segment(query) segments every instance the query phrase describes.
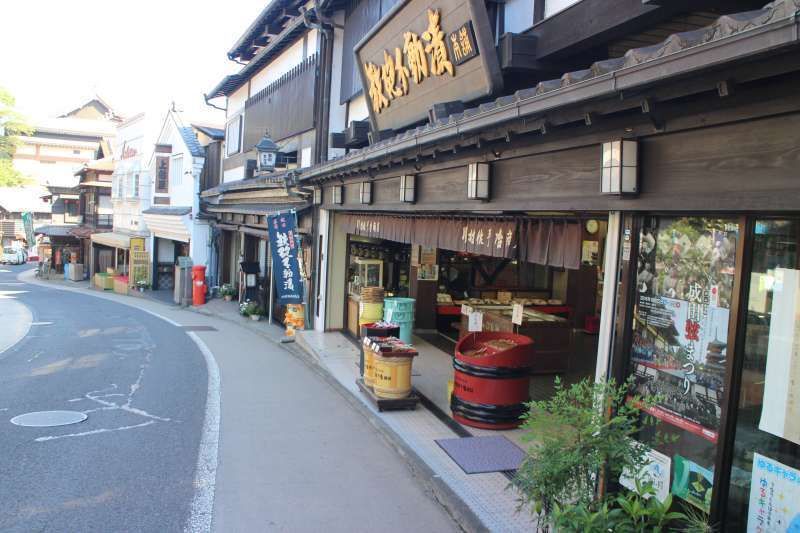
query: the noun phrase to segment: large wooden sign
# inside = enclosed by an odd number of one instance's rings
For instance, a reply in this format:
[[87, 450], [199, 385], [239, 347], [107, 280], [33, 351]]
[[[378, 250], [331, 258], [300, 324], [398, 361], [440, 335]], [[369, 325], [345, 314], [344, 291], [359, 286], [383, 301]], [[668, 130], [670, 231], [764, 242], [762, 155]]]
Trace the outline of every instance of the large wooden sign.
[[430, 108], [437, 103], [453, 101], [467, 102], [493, 93], [501, 88], [502, 82], [485, 5], [479, 0], [406, 0], [399, 2], [355, 47], [356, 61], [359, 66], [373, 129], [378, 131], [398, 129], [425, 119]]

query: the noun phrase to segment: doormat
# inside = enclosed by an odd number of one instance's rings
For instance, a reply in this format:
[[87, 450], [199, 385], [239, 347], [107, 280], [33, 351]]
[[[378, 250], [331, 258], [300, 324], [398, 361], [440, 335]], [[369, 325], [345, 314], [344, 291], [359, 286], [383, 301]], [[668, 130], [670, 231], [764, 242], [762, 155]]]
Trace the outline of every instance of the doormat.
[[504, 436], [485, 436], [480, 437], [474, 437], [439, 439], [435, 441], [466, 474], [513, 471], [518, 469], [525, 457], [525, 452]]

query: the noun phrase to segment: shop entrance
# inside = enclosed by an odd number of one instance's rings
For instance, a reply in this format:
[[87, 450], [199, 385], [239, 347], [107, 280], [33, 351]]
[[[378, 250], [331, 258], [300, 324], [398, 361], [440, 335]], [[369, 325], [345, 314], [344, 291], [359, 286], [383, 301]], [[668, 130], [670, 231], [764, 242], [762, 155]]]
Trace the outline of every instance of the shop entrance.
[[[365, 287], [382, 287], [386, 296], [409, 297], [415, 299], [413, 344], [420, 354], [414, 362], [413, 386], [446, 416], [452, 416], [451, 407], [454, 373], [453, 361], [456, 343], [470, 333], [463, 305], [482, 314], [482, 331], [518, 333], [534, 339], [536, 353], [531, 371], [530, 394], [531, 399], [547, 399], [553, 394], [556, 375], [567, 385], [596, 376], [608, 221], [606, 215], [556, 217], [518, 217], [437, 219], [433, 217], [416, 219], [411, 223], [401, 217], [357, 216], [347, 219], [347, 296], [344, 310], [346, 329], [354, 338], [359, 336], [360, 291]], [[512, 313], [515, 303], [523, 306], [523, 319], [520, 325], [512, 324]], [[522, 431], [511, 431], [511, 437], [516, 439]]]

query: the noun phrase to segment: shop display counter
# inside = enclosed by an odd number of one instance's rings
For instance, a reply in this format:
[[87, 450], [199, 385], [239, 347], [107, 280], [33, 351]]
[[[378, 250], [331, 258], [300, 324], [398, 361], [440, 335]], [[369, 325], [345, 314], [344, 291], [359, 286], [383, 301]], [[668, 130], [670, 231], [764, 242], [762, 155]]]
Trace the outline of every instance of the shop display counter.
[[[539, 311], [535, 309], [525, 308], [523, 315], [523, 324], [517, 327], [511, 321], [512, 307], [508, 306], [488, 305], [490, 306], [473, 306], [474, 310], [483, 312], [483, 332], [515, 332], [532, 338], [535, 342], [535, 349], [536, 357], [530, 371], [536, 374], [563, 373], [567, 371], [569, 366], [569, 355], [571, 351], [572, 333], [570, 321], [565, 318]], [[464, 338], [468, 334], [468, 316], [461, 316], [460, 338]]]

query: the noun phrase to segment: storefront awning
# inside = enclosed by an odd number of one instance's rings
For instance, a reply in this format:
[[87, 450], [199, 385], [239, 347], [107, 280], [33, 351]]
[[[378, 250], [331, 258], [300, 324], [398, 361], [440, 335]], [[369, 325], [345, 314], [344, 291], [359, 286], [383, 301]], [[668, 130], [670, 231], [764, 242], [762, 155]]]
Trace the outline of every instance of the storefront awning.
[[99, 244], [115, 248], [126, 249], [130, 248], [130, 236], [126, 234], [111, 232], [107, 232], [103, 233], [96, 233], [91, 235], [91, 240], [93, 244]]
[[188, 243], [191, 237], [189, 225], [191, 224], [189, 217], [190, 207], [183, 211], [174, 208], [175, 212], [167, 214], [167, 211], [157, 211], [154, 209], [147, 210], [143, 212], [143, 216], [148, 229], [149, 229], [155, 237]]
[[450, 250], [494, 257], [510, 258], [554, 267], [576, 269], [580, 268], [581, 252], [581, 225], [578, 219], [570, 217], [548, 218], [502, 217], [433, 217], [343, 214], [344, 229], [351, 234]]

